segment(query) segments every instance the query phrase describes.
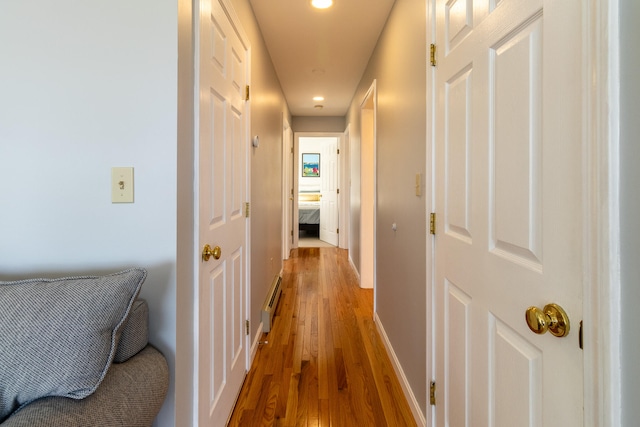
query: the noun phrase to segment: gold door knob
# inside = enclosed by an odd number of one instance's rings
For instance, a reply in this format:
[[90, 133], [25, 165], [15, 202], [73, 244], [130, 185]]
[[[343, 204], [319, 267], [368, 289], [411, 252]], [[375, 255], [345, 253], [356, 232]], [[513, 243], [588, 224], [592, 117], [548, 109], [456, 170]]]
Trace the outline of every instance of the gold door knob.
[[559, 305], [552, 303], [548, 304], [542, 309], [532, 306], [527, 309], [525, 313], [525, 318], [528, 326], [535, 334], [543, 334], [547, 332], [547, 330], [553, 335], [557, 337], [563, 337], [569, 334], [570, 324], [569, 318], [565, 311]]
[[212, 255], [214, 257], [213, 258], [217, 260], [221, 257], [221, 249], [219, 246], [215, 246], [213, 249], [209, 244], [205, 244], [205, 245], [202, 252], [202, 259], [203, 261], [207, 261], [209, 260]]

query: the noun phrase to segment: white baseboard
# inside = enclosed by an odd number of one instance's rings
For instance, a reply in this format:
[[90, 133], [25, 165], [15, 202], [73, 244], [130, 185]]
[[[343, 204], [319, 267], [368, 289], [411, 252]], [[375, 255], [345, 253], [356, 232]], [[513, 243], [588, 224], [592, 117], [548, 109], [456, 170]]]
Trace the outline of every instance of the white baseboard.
[[360, 285], [360, 275], [351, 257], [351, 256], [350, 252], [349, 255], [348, 259], [351, 267], [356, 277], [358, 285]]
[[249, 371], [250, 370], [254, 360], [257, 353], [257, 351], [263, 331], [263, 326], [264, 326], [262, 322], [260, 322], [252, 343], [250, 351], [248, 363], [247, 367], [247, 371]]
[[419, 427], [426, 427], [426, 419], [420, 408], [420, 407], [412, 391], [405, 375], [393, 349], [382, 324], [376, 312], [374, 316], [374, 321], [381, 337], [388, 355], [391, 360], [392, 365], [401, 385], [402, 389], [411, 409], [414, 419]]

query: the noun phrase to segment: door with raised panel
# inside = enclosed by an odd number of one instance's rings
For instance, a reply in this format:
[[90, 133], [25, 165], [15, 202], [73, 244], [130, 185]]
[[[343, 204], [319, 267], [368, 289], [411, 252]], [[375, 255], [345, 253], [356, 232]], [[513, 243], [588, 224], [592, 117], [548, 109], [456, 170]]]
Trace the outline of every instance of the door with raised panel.
[[[583, 418], [583, 357], [578, 338], [579, 324], [582, 317], [583, 209], [581, 110], [581, 2], [576, 0], [436, 0], [437, 65], [435, 69], [435, 174], [437, 230], [435, 241], [436, 376], [438, 391], [436, 426], [581, 426]], [[569, 334], [563, 338], [534, 334], [525, 323], [525, 312], [529, 306], [543, 307], [550, 302], [564, 307], [571, 321]]]
[[198, 426], [223, 426], [231, 412], [247, 370], [247, 347], [245, 331], [245, 312], [247, 293], [247, 219], [244, 214], [247, 186], [247, 167], [246, 108], [243, 94], [248, 76], [248, 48], [228, 16], [234, 16], [227, 0], [205, 0], [198, 2], [199, 30], [199, 57], [198, 186], [198, 224], [200, 248], [212, 246], [211, 255], [205, 249], [199, 263], [199, 286], [197, 290], [197, 340]]
[[328, 137], [323, 139], [321, 151], [321, 162], [322, 162], [320, 179], [321, 183], [320, 218], [320, 240], [324, 241], [334, 246], [338, 246], [338, 229], [339, 225], [338, 216], [338, 163], [337, 159], [338, 137]]

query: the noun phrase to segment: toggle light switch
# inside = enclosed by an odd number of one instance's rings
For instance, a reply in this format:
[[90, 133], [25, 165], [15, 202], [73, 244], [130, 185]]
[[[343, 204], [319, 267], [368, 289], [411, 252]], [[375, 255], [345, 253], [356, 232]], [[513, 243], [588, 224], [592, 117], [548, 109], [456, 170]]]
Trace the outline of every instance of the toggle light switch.
[[134, 203], [133, 167], [113, 167], [112, 170], [111, 184], [112, 194], [112, 203]]

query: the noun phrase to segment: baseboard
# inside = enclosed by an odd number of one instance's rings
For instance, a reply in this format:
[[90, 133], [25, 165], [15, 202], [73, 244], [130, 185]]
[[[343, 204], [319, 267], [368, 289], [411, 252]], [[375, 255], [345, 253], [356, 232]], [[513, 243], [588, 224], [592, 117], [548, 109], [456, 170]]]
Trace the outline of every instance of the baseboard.
[[419, 427], [426, 427], [426, 419], [420, 408], [416, 398], [412, 391], [405, 374], [399, 362], [382, 324], [376, 312], [374, 316], [374, 321], [381, 337], [389, 358], [391, 359], [392, 365], [401, 385], [402, 389], [411, 409], [414, 419]]
[[349, 253], [349, 258], [348, 256], [349, 263], [352, 269], [352, 270], [356, 277], [358, 285], [360, 285], [360, 275], [352, 260], [350, 252]]
[[263, 326], [264, 326], [262, 322], [260, 322], [255, 336], [254, 337], [251, 347], [249, 357], [247, 371], [249, 371], [250, 370], [256, 355], [260, 343], [260, 339], [262, 336], [263, 332]]

